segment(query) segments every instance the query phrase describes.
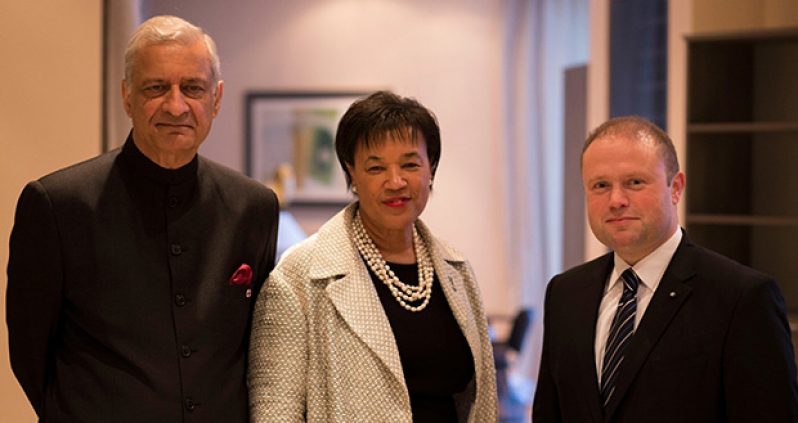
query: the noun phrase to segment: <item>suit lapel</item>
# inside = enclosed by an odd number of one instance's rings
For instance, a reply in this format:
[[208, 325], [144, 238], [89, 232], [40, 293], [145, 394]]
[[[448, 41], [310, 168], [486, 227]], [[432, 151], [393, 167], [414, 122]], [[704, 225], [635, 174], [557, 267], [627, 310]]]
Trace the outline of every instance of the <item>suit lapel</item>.
[[327, 284], [325, 291], [335, 309], [351, 330], [378, 358], [404, 387], [405, 383], [399, 354], [394, 335], [375, 288], [364, 264], [351, 241], [349, 230], [357, 203], [349, 206], [318, 231], [317, 251], [309, 275], [312, 280]]
[[617, 379], [615, 391], [610, 401], [604, 411], [605, 421], [610, 421], [619, 404], [626, 394], [652, 350], [677, 313], [690, 295], [692, 288], [684, 282], [693, 276], [694, 272], [693, 267], [690, 262], [690, 256], [687, 251], [692, 245], [684, 234], [680, 245], [677, 249], [657, 288], [625, 354], [623, 364]]
[[597, 372], [595, 361], [595, 336], [599, 305], [602, 299], [606, 282], [613, 268], [613, 256], [611, 252], [598, 261], [596, 266], [588, 270], [586, 277], [589, 281], [588, 288], [582, 296], [581, 303], [574, 307], [574, 311], [577, 322], [589, 322], [578, 327], [579, 332], [574, 334], [581, 344], [576, 347], [580, 354], [578, 361], [578, 374], [583, 375], [582, 382], [582, 390], [585, 394], [582, 399], [586, 404], [594, 422], [601, 422], [604, 414], [601, 408]]

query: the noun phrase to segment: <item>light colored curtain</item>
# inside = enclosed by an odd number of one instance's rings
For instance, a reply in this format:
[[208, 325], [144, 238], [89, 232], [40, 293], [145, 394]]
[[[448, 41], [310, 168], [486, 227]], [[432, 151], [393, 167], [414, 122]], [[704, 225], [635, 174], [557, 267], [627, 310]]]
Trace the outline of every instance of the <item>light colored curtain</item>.
[[504, 18], [505, 42], [503, 50], [505, 126], [504, 153], [506, 157], [506, 187], [507, 235], [511, 253], [509, 264], [516, 279], [518, 307], [528, 307], [534, 310], [533, 323], [522, 350], [511, 371], [511, 381], [525, 380], [534, 383], [538, 369], [542, 337], [543, 305], [546, 284], [551, 277], [562, 271], [563, 231], [563, 215], [564, 130], [564, 72], [567, 67], [588, 62], [589, 0], [508, 0], [505, 4]]
[[104, 73], [103, 77], [104, 91], [103, 144], [104, 152], [113, 149], [123, 144], [130, 129], [130, 122], [124, 110], [121, 97], [121, 82], [124, 78], [124, 52], [129, 38], [135, 29], [142, 22], [140, 10], [139, 0], [105, 0], [104, 5]]

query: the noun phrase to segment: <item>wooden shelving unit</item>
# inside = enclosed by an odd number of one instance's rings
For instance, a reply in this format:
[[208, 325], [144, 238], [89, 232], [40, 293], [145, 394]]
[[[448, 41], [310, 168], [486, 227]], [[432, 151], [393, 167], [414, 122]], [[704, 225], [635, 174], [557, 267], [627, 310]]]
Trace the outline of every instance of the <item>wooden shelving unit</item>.
[[687, 202], [687, 228], [690, 235], [697, 242], [747, 265], [773, 275], [779, 283], [791, 314], [798, 315], [798, 28], [787, 30], [713, 34], [688, 37], [688, 99], [686, 144]]
[[688, 126], [688, 132], [692, 134], [697, 134], [706, 133], [710, 134], [735, 133], [770, 133], [798, 131], [798, 122], [718, 122], [714, 123], [693, 123]]

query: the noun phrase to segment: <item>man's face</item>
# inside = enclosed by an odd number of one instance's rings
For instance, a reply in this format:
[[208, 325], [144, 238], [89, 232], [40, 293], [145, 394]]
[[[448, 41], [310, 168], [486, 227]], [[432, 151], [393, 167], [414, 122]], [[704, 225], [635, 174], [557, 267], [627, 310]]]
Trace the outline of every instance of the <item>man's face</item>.
[[630, 264], [634, 264], [665, 242], [678, 227], [677, 206], [685, 184], [684, 174], [679, 172], [668, 182], [666, 174], [666, 168], [654, 140], [634, 140], [619, 136], [608, 136], [595, 140], [583, 154], [582, 171], [590, 226], [596, 237]]
[[144, 155], [164, 168], [177, 168], [191, 161], [201, 144], [209, 133], [212, 121], [219, 111], [223, 88], [221, 80], [215, 84], [212, 80], [211, 65], [209, 54], [204, 43], [199, 41], [188, 45], [175, 42], [170, 42], [146, 46], [140, 49], [136, 58], [131, 81], [123, 82], [122, 91], [125, 109], [132, 121], [134, 142]]

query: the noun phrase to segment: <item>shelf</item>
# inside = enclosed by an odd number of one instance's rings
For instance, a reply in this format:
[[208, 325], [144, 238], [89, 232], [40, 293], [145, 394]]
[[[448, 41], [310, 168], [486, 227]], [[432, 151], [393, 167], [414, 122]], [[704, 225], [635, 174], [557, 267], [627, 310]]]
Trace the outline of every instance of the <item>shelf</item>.
[[786, 132], [798, 132], [798, 122], [715, 122], [711, 123], [694, 123], [688, 124], [688, 132], [693, 134], [710, 133], [763, 133]]
[[798, 217], [762, 216], [740, 215], [718, 214], [687, 214], [687, 224], [733, 225], [762, 226], [798, 226]]
[[688, 37], [687, 102], [685, 151], [688, 176], [686, 228], [694, 242], [774, 277], [784, 296], [793, 332], [798, 330], [798, 261], [795, 256], [798, 245], [798, 194], [798, 164], [798, 78], [798, 27], [790, 30], [700, 34]]
[[686, 41], [693, 43], [709, 43], [730, 42], [734, 43], [753, 42], [762, 42], [787, 40], [791, 41], [798, 37], [798, 28], [790, 28], [761, 29], [746, 31], [730, 31], [714, 32], [696, 33], [685, 36]]

